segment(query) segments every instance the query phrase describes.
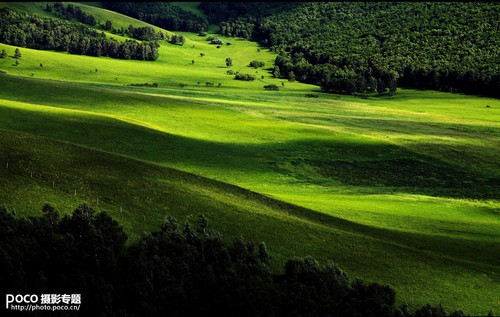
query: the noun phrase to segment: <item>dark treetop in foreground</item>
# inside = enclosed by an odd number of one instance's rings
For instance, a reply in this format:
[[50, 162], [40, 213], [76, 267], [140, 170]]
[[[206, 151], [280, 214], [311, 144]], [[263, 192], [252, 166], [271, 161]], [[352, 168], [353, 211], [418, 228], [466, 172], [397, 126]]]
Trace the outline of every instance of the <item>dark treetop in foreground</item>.
[[[127, 237], [122, 227], [105, 212], [97, 213], [85, 203], [75, 209], [73, 213], [62, 217], [51, 205], [44, 205], [42, 217], [19, 218], [0, 206], [0, 293], [9, 294], [73, 293], [82, 294], [82, 303], [78, 316], [327, 316], [447, 316], [442, 307], [426, 305], [411, 315], [404, 306], [395, 307], [395, 292], [390, 286], [350, 279], [344, 271], [334, 264], [321, 266], [311, 257], [286, 261], [283, 274], [273, 276], [268, 265], [270, 256], [264, 243], [256, 244], [241, 237], [230, 242], [224, 241], [220, 234], [210, 229], [206, 218], [201, 216], [197, 225], [186, 224], [180, 225], [169, 216], [159, 230], [145, 235], [137, 241], [126, 245]], [[44, 312], [29, 312], [29, 316], [45, 316]], [[464, 316], [459, 310], [448, 316]], [[65, 312], [56, 312], [50, 316], [65, 316]], [[2, 307], [1, 315], [6, 316], [9, 312]]]

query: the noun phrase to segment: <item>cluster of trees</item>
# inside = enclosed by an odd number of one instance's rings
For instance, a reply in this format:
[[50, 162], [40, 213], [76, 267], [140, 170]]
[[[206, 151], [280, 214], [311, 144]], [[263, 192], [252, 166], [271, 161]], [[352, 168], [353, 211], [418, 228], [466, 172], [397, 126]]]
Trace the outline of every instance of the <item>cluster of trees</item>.
[[[221, 13], [217, 15], [229, 19], [220, 23], [221, 33], [228, 36], [238, 36], [256, 39], [279, 54], [275, 64], [279, 67], [279, 75], [285, 79], [292, 73], [298, 80], [319, 85], [326, 91], [345, 93], [376, 91], [380, 93], [395, 93], [397, 85], [417, 88], [464, 92], [500, 96], [500, 65], [498, 61], [500, 36], [498, 20], [500, 4], [492, 3], [389, 2], [311, 2], [305, 3], [282, 4], [281, 10], [267, 16], [260, 16], [262, 9], [255, 5], [241, 6], [224, 3], [204, 3], [201, 8], [208, 8], [207, 13], [229, 10], [226, 14]], [[243, 17], [233, 14], [236, 6], [244, 12]]]
[[151, 87], [156, 88], [158, 87], [158, 83], [154, 82], [156, 83], [151, 84], [147, 83], [131, 84], [130, 85], [130, 86], [141, 87]]
[[184, 45], [185, 43], [185, 39], [183, 35], [178, 35], [174, 34], [174, 36], [173, 34], [170, 40], [170, 43], [178, 45]]
[[102, 29], [112, 32], [113, 34], [117, 34], [134, 38], [134, 39], [150, 41], [157, 40], [168, 40], [168, 35], [165, 35], [162, 31], [155, 32], [154, 28], [149, 26], [141, 27], [135, 27], [131, 25], [127, 28], [115, 29], [111, 21], [108, 20], [102, 24], [97, 21], [95, 17], [83, 11], [80, 7], [69, 4], [66, 7], [62, 2], [57, 2], [53, 4], [47, 3], [44, 10], [48, 12], [56, 11], [59, 18], [65, 19], [70, 21], [74, 19], [82, 23], [92, 26], [97, 26]]
[[[157, 232], [146, 234], [136, 241], [126, 244], [127, 236], [122, 227], [105, 212], [97, 213], [85, 203], [63, 217], [50, 205], [43, 206], [43, 217], [20, 218], [0, 206], [0, 292], [17, 294], [64, 293], [82, 294], [82, 303], [78, 314], [82, 316], [372, 316], [447, 316], [443, 307], [426, 305], [412, 315], [405, 306], [395, 307], [396, 292], [389, 286], [373, 283], [369, 284], [359, 279], [351, 280], [347, 273], [334, 264], [322, 266], [311, 257], [286, 261], [283, 274], [273, 275], [269, 267], [270, 256], [264, 243], [257, 244], [240, 237], [227, 244], [219, 233], [210, 229], [206, 218], [201, 216], [198, 223], [179, 225], [174, 218], [168, 217]], [[464, 316], [459, 310], [448, 316]], [[31, 312], [35, 316], [41, 316], [44, 312]]]
[[263, 88], [267, 90], [278, 91], [279, 91], [279, 87], [278, 86], [274, 84], [269, 84], [271, 85], [265, 85]]
[[158, 50], [159, 46], [157, 42], [139, 42], [131, 40], [124, 42], [119, 42], [115, 40], [106, 38], [105, 34], [96, 30], [81, 24], [76, 24], [58, 19], [42, 18], [32, 15], [13, 11], [7, 8], [1, 8], [0, 11], [0, 42], [7, 44], [23, 47], [61, 51], [69, 52], [75, 54], [95, 56], [106, 56], [123, 59], [148, 60], [155, 60], [159, 57]]
[[155, 32], [154, 28], [150, 26], [140, 27], [134, 27], [133, 25], [129, 25], [128, 29], [127, 30], [128, 32], [124, 35], [128, 35], [131, 37], [135, 39], [149, 41], [158, 40], [162, 40], [166, 39], [166, 37], [164, 33], [160, 31], [156, 32]]
[[47, 3], [44, 10], [48, 12], [56, 12], [58, 17], [68, 20], [72, 20], [75, 19], [80, 22], [94, 27], [97, 23], [96, 19], [91, 15], [81, 10], [81, 8], [77, 6], [76, 7], [71, 4], [69, 4], [66, 6], [60, 2], [56, 2], [53, 4]]
[[146, 3], [136, 2], [103, 2], [105, 8], [111, 10], [127, 15], [152, 24], [169, 30], [179, 31], [202, 32], [208, 30], [208, 22], [202, 17], [167, 2], [150, 2]]
[[114, 28], [111, 21], [107, 20], [105, 23], [100, 25], [101, 29], [109, 31], [114, 34], [131, 37], [135, 39], [142, 40], [150, 41], [159, 40], [169, 40], [169, 36], [161, 31], [161, 30], [156, 33], [153, 27], [149, 26], [141, 27], [134, 27], [133, 25], [129, 25], [126, 29], [122, 27], [118, 29]]
[[242, 74], [236, 73], [235, 78], [237, 80], [248, 81], [252, 81], [256, 79], [256, 77], [250, 74]]
[[249, 65], [252, 67], [254, 67], [256, 69], [259, 67], [264, 67], [265, 65], [265, 63], [261, 61], [256, 60], [252, 60], [254, 61], [251, 61]]

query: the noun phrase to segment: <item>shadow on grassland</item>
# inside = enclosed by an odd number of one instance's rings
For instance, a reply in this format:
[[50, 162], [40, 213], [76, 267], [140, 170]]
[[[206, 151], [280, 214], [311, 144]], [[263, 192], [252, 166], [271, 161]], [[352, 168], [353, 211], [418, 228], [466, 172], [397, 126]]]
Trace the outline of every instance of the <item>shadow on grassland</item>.
[[[137, 197], [141, 202], [139, 208], [144, 208], [147, 201], [158, 207], [167, 205], [177, 214], [186, 208], [190, 212], [198, 210], [202, 205], [205, 212], [214, 209], [213, 213], [219, 214], [225, 207], [229, 212], [242, 203], [256, 208], [269, 207], [269, 212], [274, 212], [302, 219], [325, 226], [359, 235], [377, 239], [398, 247], [408, 248], [424, 257], [427, 252], [446, 258], [453, 262], [457, 261], [467, 268], [471, 262], [484, 264], [494, 270], [495, 263], [500, 257], [499, 250], [492, 241], [498, 237], [482, 235], [482, 240], [412, 233], [373, 227], [346, 220], [278, 200], [229, 184], [169, 168], [108, 153], [18, 133], [0, 131], [0, 149], [0, 159], [11, 163], [9, 170], [2, 169], [0, 175], [8, 179], [21, 170], [26, 180], [33, 181], [26, 172], [33, 169], [44, 172], [45, 179], [52, 179], [56, 175], [58, 186], [64, 181], [68, 183], [78, 182], [91, 184], [91, 188], [102, 197], [121, 197], [144, 196], [148, 197]], [[200, 203], [206, 198], [197, 197], [197, 193], [183, 190], [182, 182], [216, 193], [215, 197], [227, 196], [231, 200], [215, 206], [211, 202]], [[152, 179], [163, 179], [170, 181], [165, 189], [161, 182], [157, 184]], [[141, 213], [131, 216], [134, 221], [142, 222]], [[226, 217], [238, 217], [245, 217], [239, 213], [230, 212]], [[476, 266], [475, 270], [484, 270]], [[260, 228], [253, 228], [257, 233]], [[38, 172], [34, 180], [39, 178]], [[159, 209], [158, 217], [162, 217]], [[281, 241], [288, 239], [283, 236]]]
[[[319, 140], [304, 140], [281, 143], [267, 143], [259, 144], [214, 142], [165, 133], [129, 123], [97, 115], [84, 115], [67, 110], [61, 113], [5, 107], [0, 107], [0, 128], [16, 130], [69, 142], [149, 161], [189, 167], [194, 170], [201, 168], [212, 173], [239, 173], [251, 177], [260, 173], [290, 174], [314, 183], [328, 178], [348, 185], [397, 187], [399, 191], [429, 195], [462, 198], [499, 198], [499, 179], [460, 168], [434, 158], [418, 154], [392, 144], [357, 143]], [[289, 163], [285, 168], [283, 163]]]

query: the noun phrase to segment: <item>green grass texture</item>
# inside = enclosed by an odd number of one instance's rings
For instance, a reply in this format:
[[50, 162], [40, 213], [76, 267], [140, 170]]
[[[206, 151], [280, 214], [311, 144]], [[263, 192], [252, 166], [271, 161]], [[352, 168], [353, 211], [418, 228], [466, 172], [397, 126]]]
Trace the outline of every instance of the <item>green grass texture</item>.
[[[132, 239], [157, 228], [167, 215], [194, 222], [199, 214], [205, 214], [217, 230], [230, 237], [242, 234], [251, 239], [268, 243], [274, 271], [289, 257], [311, 255], [323, 262], [330, 261], [337, 263], [353, 276], [395, 286], [400, 302], [407, 302], [414, 308], [427, 302], [442, 303], [449, 309], [462, 309], [466, 314], [481, 315], [489, 310], [500, 311], [500, 192], [500, 100], [470, 95], [402, 89], [394, 96], [373, 96], [366, 98], [321, 93], [317, 86], [277, 79], [271, 76], [275, 54], [253, 42], [235, 38], [219, 37], [232, 44], [218, 48], [196, 34], [175, 31], [187, 38], [183, 47], [161, 41], [159, 60], [153, 62], [123, 60], [21, 48], [20, 65], [14, 67], [14, 46], [0, 44], [10, 56], [0, 61], [0, 203], [19, 214], [30, 215], [41, 212], [42, 204], [48, 202], [66, 213], [84, 200], [99, 210], [106, 210], [122, 224]], [[91, 5], [77, 4], [100, 20], [111, 20], [115, 26], [132, 24], [141, 27], [146, 23]], [[2, 3], [10, 7], [38, 14], [45, 14], [40, 3]], [[250, 82], [234, 80], [227, 70], [255, 75], [258, 79]], [[264, 68], [255, 69], [248, 66], [251, 60], [265, 61]], [[263, 85], [278, 84], [280, 91], [265, 91]], [[141, 83], [158, 83], [158, 88], [129, 86]], [[225, 57], [232, 57], [233, 67], [225, 66]], [[317, 94], [319, 98], [307, 98], [305, 94]], [[207, 87], [205, 82], [213, 82], [215, 87]]]

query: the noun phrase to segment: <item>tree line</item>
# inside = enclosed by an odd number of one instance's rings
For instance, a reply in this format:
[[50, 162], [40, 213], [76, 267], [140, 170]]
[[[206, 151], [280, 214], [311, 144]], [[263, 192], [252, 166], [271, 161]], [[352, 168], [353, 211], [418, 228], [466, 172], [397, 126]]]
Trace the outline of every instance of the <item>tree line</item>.
[[105, 8], [114, 11], [121, 13], [166, 29], [174, 31], [181, 31], [200, 32], [208, 30], [208, 22], [204, 18], [199, 16], [180, 7], [172, 5], [167, 2], [150, 2], [146, 3], [136, 2], [103, 2]]
[[[81, 294], [82, 302], [78, 315], [85, 316], [347, 316], [419, 317], [424, 316], [465, 316], [460, 310], [447, 314], [441, 305], [425, 305], [411, 314], [406, 305], [396, 306], [396, 293], [391, 286], [365, 282], [360, 279], [351, 279], [346, 272], [334, 264], [321, 265], [311, 257], [290, 259], [284, 265], [284, 273], [274, 275], [268, 267], [271, 257], [264, 243], [256, 244], [240, 236], [230, 242], [223, 239], [220, 233], [210, 228], [206, 217], [201, 215], [197, 224], [186, 223], [180, 224], [172, 217], [167, 217], [158, 231], [145, 234], [135, 241], [127, 243], [128, 238], [121, 225], [105, 212], [96, 212], [86, 204], [78, 206], [71, 214], [62, 215], [47, 203], [42, 209], [43, 215], [34, 217], [19, 217], [0, 206], [0, 293], [17, 294], [65, 293]], [[43, 316], [44, 312], [34, 311], [29, 316]], [[65, 314], [55, 312], [56, 317]]]
[[[294, 77], [301, 81], [320, 85], [324, 91], [343, 93], [366, 92], [395, 93], [397, 86], [500, 96], [500, 66], [498, 62], [500, 37], [498, 17], [500, 13], [500, 3], [476, 3], [466, 2], [454, 3], [426, 2], [422, 3], [404, 2], [350, 2], [344, 3], [312, 2], [281, 6], [281, 10], [262, 17], [259, 12], [266, 8], [264, 4], [244, 5], [221, 3], [203, 3], [202, 8], [210, 8], [207, 12], [215, 16], [226, 16], [219, 11], [230, 10], [227, 20], [219, 22], [222, 35], [256, 39], [279, 54], [275, 63], [282, 78]], [[239, 17], [233, 14], [235, 5], [244, 13]]]
[[94, 16], [83, 11], [80, 7], [69, 4], [66, 6], [61, 2], [57, 2], [53, 4], [47, 3], [44, 9], [45, 11], [50, 12], [55, 11], [58, 18], [65, 19], [72, 22], [73, 18], [82, 23], [108, 31], [114, 34], [118, 34], [124, 36], [128, 36], [135, 39], [148, 41], [161, 40], [169, 40], [168, 36], [161, 31], [156, 32], [152, 26], [136, 27], [130, 25], [126, 28], [122, 27], [118, 29], [114, 28], [112, 22], [107, 19], [103, 24], [96, 20]]
[[58, 19], [44, 18], [39, 17], [20, 12], [13, 11], [8, 8], [1, 8], [0, 11], [0, 42], [11, 45], [16, 46], [38, 49], [61, 51], [68, 52], [74, 54], [97, 56], [105, 56], [123, 59], [148, 60], [155, 60], [159, 57], [158, 48], [159, 46], [157, 42], [150, 42], [146, 41], [141, 43], [133, 40], [128, 40], [125, 42], [119, 42], [113, 39], [108, 39], [105, 34], [82, 24], [78, 24], [72, 23]]
[[52, 4], [46, 3], [44, 10], [48, 12], [52, 12], [55, 11], [57, 17], [71, 21], [71, 20], [75, 19], [80, 22], [94, 27], [97, 23], [96, 19], [91, 15], [83, 11], [80, 7], [69, 4], [66, 6], [61, 2], [56, 2]]

